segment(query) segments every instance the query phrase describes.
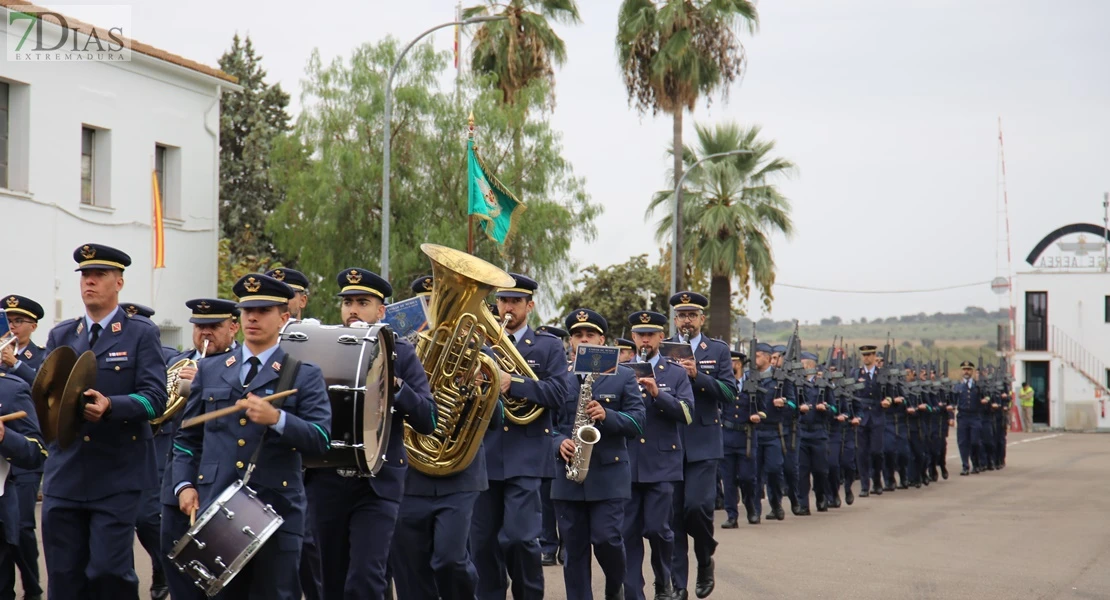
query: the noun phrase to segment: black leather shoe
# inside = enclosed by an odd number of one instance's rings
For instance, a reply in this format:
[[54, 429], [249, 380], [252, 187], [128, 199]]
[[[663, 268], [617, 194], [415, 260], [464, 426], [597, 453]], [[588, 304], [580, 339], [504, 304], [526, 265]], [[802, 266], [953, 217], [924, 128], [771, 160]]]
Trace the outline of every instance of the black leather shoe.
[[834, 496], [832, 502], [827, 505], [831, 508], [839, 508], [842, 506], [840, 497], [838, 496]]
[[541, 553], [541, 566], [547, 567], [550, 566], [555, 566], [557, 563], [554, 553]]
[[965, 476], [969, 475], [969, 471], [967, 467], [963, 467], [960, 473], [961, 476]]
[[771, 517], [782, 522], [785, 518], [785, 513], [784, 509], [780, 506], [772, 508]]
[[792, 503], [791, 506], [791, 512], [796, 516], [798, 516], [802, 515], [802, 511], [806, 509], [804, 509]]
[[738, 528], [738, 524], [737, 519], [729, 517], [725, 522], [721, 524], [721, 529], [734, 529]]
[[914, 485], [915, 489], [919, 489], [922, 487], [922, 483], [919, 479], [918, 481], [915, 481], [913, 485]]
[[854, 496], [852, 491], [850, 487], [846, 487], [845, 490], [845, 503], [849, 506], [853, 504], [854, 500]]
[[152, 572], [152, 582], [150, 590], [150, 593], [152, 600], [163, 600], [167, 598], [169, 594], [169, 590], [164, 573], [160, 570], [156, 570]]
[[827, 512], [829, 507], [828, 501], [822, 499], [816, 502], [816, 508], [817, 512]]
[[715, 508], [713, 508], [717, 511], [725, 509], [724, 508], [724, 502], [723, 498], [719, 497], [717, 497], [715, 501]]
[[688, 600], [688, 591], [683, 588], [679, 588], [674, 590], [673, 595], [674, 600]]
[[903, 490], [908, 489], [909, 485], [905, 482], [907, 481], [902, 480], [897, 487], [897, 489], [899, 489]]
[[932, 479], [928, 476], [924, 476], [922, 480], [918, 482], [918, 486], [916, 487], [921, 487], [921, 484], [924, 484], [926, 486], [930, 485]]
[[752, 525], [756, 525], [761, 523], [761, 518], [758, 514], [752, 513], [747, 516], [748, 523]]
[[654, 600], [673, 600], [674, 596], [674, 591], [669, 582], [664, 582], [656, 581], [654, 585], [655, 593]]
[[872, 494], [877, 496], [882, 495], [882, 494], [884, 490], [880, 487], [877, 487], [872, 490]]
[[705, 566], [698, 565], [695, 592], [697, 598], [703, 599], [709, 596], [715, 587], [714, 570], [715, 565], [714, 561], [711, 557]]
[[606, 593], [605, 596], [605, 600], [623, 600], [624, 596], [624, 589], [622, 584], [621, 587], [612, 594]]
[[993, 464], [989, 464], [986, 469], [986, 470], [990, 471], [994, 471], [996, 469], [994, 465]]
[[797, 516], [811, 516], [811, 512], [809, 508], [805, 507], [801, 507], [797, 511], [793, 513]]
[[949, 477], [949, 473], [947, 468], [944, 464], [941, 467], [941, 477], [946, 481]]
[[[869, 497], [870, 493], [868, 490], [861, 490], [858, 497], [865, 498]], [[853, 503], [850, 501], [848, 501], [848, 504], [850, 505]]]
[[883, 492], [893, 492], [896, 490], [895, 486], [888, 484], [882, 488]]

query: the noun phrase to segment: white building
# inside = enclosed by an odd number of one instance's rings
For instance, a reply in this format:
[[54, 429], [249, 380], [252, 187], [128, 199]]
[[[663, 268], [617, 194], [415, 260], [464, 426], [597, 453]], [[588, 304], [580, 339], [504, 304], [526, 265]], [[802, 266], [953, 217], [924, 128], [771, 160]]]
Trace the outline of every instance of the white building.
[[[120, 299], [154, 307], [165, 345], [178, 346], [190, 313], [183, 304], [189, 298], [215, 295], [217, 284], [219, 114], [221, 93], [240, 89], [226, 73], [127, 39], [129, 60], [74, 60], [65, 46], [46, 61], [33, 52], [37, 31], [20, 46], [31, 51], [12, 54], [27, 27], [11, 25], [2, 33], [5, 54], [0, 59], [0, 206], [6, 226], [0, 240], [6, 260], [0, 279], [0, 294], [21, 294], [40, 302], [47, 313], [34, 337], [42, 346], [53, 323], [83, 314], [72, 251], [82, 243], [95, 242], [117, 247], [133, 257]], [[153, 175], [156, 171], [161, 184], [165, 231], [165, 268], [154, 270]], [[91, 26], [63, 17], [64, 28], [51, 22], [44, 26], [40, 48], [51, 48], [63, 35], [87, 45]], [[17, 0], [0, 0], [0, 15], [7, 24], [10, 10], [27, 11], [29, 7]], [[113, 25], [98, 23], [97, 38], [108, 41]]]
[[1109, 406], [1110, 378], [1110, 275], [1107, 271], [1107, 231], [1102, 225], [1079, 223], [1064, 226], [1050, 233], [1033, 248], [1014, 280], [1015, 324], [1015, 361], [1017, 384], [1027, 380], [1035, 390], [1038, 401], [1034, 407], [1034, 422], [1071, 430], [1110, 429]]

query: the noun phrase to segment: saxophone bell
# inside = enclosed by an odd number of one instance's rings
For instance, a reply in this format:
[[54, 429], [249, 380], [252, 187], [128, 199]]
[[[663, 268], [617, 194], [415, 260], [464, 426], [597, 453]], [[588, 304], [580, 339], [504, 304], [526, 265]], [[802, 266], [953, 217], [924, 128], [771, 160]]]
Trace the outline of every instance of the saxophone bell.
[[600, 432], [586, 413], [586, 407], [592, 399], [592, 386], [596, 375], [592, 373], [587, 375], [580, 388], [578, 404], [575, 417], [573, 440], [575, 447], [571, 461], [566, 464], [566, 475], [567, 479], [579, 484], [583, 483], [588, 475], [593, 446], [602, 438]]

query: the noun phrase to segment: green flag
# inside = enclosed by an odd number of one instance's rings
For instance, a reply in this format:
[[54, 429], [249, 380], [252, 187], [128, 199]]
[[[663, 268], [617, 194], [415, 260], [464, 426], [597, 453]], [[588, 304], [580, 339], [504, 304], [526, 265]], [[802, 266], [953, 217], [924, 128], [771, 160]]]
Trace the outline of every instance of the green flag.
[[524, 211], [526, 207], [486, 169], [474, 146], [474, 141], [471, 137], [468, 141], [468, 214], [476, 217], [481, 221], [480, 226], [488, 237], [503, 246], [514, 230], [514, 221], [517, 214]]

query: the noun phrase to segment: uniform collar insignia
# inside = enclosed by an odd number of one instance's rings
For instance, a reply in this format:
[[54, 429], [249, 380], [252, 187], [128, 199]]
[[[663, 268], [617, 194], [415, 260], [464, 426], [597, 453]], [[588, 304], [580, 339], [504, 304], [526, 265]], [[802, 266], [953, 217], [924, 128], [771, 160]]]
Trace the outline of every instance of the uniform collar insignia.
[[76, 332], [79, 336], [84, 330], [84, 321], [83, 319], [79, 321], [79, 322], [76, 329]]
[[225, 366], [227, 367], [231, 367], [236, 362], [236, 358], [234, 354], [230, 355], [225, 362]]
[[111, 328], [112, 333], [118, 333], [120, 332], [122, 328], [122, 324], [119, 322], [116, 322], [112, 323]]
[[280, 372], [281, 368], [281, 363], [277, 361], [274, 361], [271, 366], [274, 370]]
[[704, 350], [707, 349], [707, 344], [703, 341], [701, 343], [699, 347]]
[[27, 359], [31, 359], [33, 355], [29, 349], [27, 349], [26, 351], [25, 349], [24, 355]]

